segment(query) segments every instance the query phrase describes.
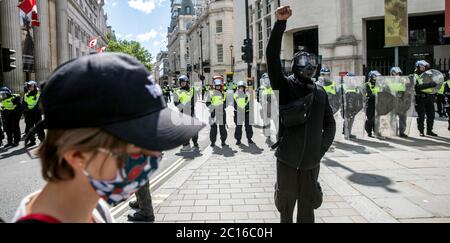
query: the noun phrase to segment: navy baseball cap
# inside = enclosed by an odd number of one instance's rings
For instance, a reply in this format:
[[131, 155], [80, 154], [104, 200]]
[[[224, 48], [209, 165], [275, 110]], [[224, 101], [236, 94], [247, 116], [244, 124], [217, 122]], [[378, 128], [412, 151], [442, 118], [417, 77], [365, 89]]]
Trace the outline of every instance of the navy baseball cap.
[[82, 57], [68, 62], [58, 67], [42, 85], [41, 99], [44, 116], [44, 126], [49, 129], [99, 128], [125, 141], [148, 150], [167, 150], [175, 148], [187, 142], [203, 128], [205, 124], [194, 118], [168, 108], [163, 98], [161, 89], [145, 66], [136, 59], [128, 55], [119, 53], [103, 53]]

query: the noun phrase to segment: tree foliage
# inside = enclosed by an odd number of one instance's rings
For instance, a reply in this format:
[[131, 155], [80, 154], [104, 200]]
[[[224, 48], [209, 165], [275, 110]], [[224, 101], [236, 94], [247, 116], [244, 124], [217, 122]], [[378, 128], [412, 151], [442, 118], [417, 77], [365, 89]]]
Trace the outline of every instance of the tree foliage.
[[108, 40], [108, 44], [107, 51], [110, 52], [119, 52], [128, 54], [135, 57], [136, 58], [142, 63], [151, 71], [153, 67], [152, 62], [152, 57], [148, 50], [141, 46], [140, 43], [132, 40], [130, 41], [126, 40], [122, 40], [113, 38], [109, 38]]

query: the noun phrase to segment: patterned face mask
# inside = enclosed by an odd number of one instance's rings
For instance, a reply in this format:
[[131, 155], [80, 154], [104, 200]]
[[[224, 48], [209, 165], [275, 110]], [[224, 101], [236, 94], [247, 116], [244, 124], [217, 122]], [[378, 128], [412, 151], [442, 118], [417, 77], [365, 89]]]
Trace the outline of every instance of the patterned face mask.
[[92, 187], [93, 187], [99, 196], [112, 206], [115, 206], [126, 200], [141, 187], [146, 184], [153, 172], [157, 170], [161, 157], [149, 157], [142, 155], [130, 155], [128, 158], [124, 168], [117, 171], [116, 179], [109, 181], [105, 181], [94, 179], [87, 171], [83, 171], [88, 178]]

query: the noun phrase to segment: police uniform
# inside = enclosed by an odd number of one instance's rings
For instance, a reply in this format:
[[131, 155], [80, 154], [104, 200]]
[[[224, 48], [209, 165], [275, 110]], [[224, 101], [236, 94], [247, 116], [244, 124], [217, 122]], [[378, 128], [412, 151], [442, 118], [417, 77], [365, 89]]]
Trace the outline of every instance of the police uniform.
[[22, 113], [22, 107], [21, 100], [20, 96], [16, 94], [13, 94], [8, 97], [2, 100], [1, 104], [2, 108], [2, 114], [3, 124], [4, 130], [7, 136], [8, 144], [6, 145], [12, 145], [16, 146], [19, 144], [21, 137], [20, 138], [21, 133], [19, 124]]
[[[35, 89], [34, 91], [27, 92], [24, 97], [23, 102], [25, 113], [24, 111], [25, 119], [25, 125], [26, 123], [25, 133], [28, 134], [28, 132], [42, 120], [41, 112], [39, 109], [40, 91]], [[44, 140], [45, 136], [43, 129], [39, 126], [36, 131], [38, 137], [41, 142]], [[35, 145], [35, 134], [30, 134], [29, 141], [25, 141], [25, 143], [30, 142]]]
[[438, 113], [440, 117], [447, 117], [447, 113], [445, 107], [444, 108], [445, 102], [445, 97], [444, 93], [445, 91], [445, 87], [446, 83], [444, 82], [441, 86], [436, 95], [436, 100]]
[[163, 92], [164, 100], [165, 98], [166, 103], [171, 101], [170, 94], [172, 90], [171, 89], [169, 85], [168, 84], [164, 84], [164, 86], [162, 90]]
[[447, 113], [448, 119], [448, 125], [449, 123], [448, 129], [450, 132], [450, 79], [443, 83], [444, 89], [444, 95], [445, 97], [444, 106]]
[[226, 96], [227, 96], [226, 92], [215, 90], [211, 90], [208, 94], [208, 100], [206, 104], [211, 110], [211, 115], [210, 117], [212, 121], [210, 133], [210, 137], [211, 145], [214, 146], [217, 138], [217, 131], [219, 127], [222, 145], [226, 145], [225, 144], [227, 138], [226, 121], [226, 113], [225, 109], [227, 105], [226, 104]]
[[[175, 97], [174, 100], [175, 105], [178, 109], [181, 112], [190, 116], [195, 117], [195, 104], [197, 100], [197, 91], [196, 89], [192, 87], [187, 86], [184, 88], [178, 88], [174, 90]], [[197, 135], [192, 138], [195, 147], [199, 146], [198, 145], [198, 135]], [[185, 144], [182, 145], [185, 146], [190, 146], [189, 142]]]
[[365, 125], [365, 129], [369, 136], [372, 136], [372, 131], [374, 132], [378, 132], [376, 128], [375, 127], [375, 113], [376, 97], [380, 91], [380, 89], [376, 84], [369, 81], [369, 82], [366, 83], [366, 94], [367, 100], [366, 115], [367, 119]]
[[[238, 146], [241, 142], [242, 136], [242, 129], [244, 123], [246, 134], [249, 144], [253, 144], [252, 138], [253, 136], [253, 131], [252, 127], [250, 123], [250, 94], [244, 91], [237, 90], [233, 96], [234, 100], [234, 121], [236, 125], [236, 128], [234, 136], [236, 140]], [[241, 117], [243, 113], [244, 117]]]
[[[352, 133], [353, 124], [356, 116], [359, 113], [363, 106], [362, 102], [362, 92], [359, 88], [355, 87], [351, 88], [344, 84], [343, 87], [343, 95], [345, 96], [344, 103], [345, 109], [341, 109], [341, 114], [344, 120], [343, 130], [343, 134], [347, 136], [347, 135], [351, 138], [355, 137]], [[346, 132], [346, 128], [348, 133], [348, 135]]]
[[421, 135], [424, 135], [425, 123], [424, 125], [425, 119], [425, 114], [427, 118], [427, 133], [430, 134], [432, 133], [434, 122], [435, 116], [434, 97], [433, 92], [434, 90], [432, 84], [424, 84], [422, 77], [417, 73], [414, 74], [416, 97], [416, 103], [415, 107], [417, 114], [418, 112], [418, 117], [417, 121], [418, 129]]
[[266, 136], [268, 140], [270, 140], [271, 120], [274, 116], [272, 109], [272, 97], [274, 97], [274, 93], [272, 87], [268, 86], [261, 86], [259, 90], [259, 97], [262, 108], [263, 128], [264, 136]]

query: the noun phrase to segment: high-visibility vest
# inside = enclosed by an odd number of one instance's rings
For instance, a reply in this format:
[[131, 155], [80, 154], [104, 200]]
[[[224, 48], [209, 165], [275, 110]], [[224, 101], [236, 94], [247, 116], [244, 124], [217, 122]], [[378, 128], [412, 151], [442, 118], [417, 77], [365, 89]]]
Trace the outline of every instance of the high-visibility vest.
[[178, 89], [176, 92], [178, 97], [178, 101], [182, 104], [185, 105], [191, 102], [192, 98], [194, 95], [194, 88], [190, 88], [189, 91], [184, 90], [182, 89]]
[[388, 85], [391, 91], [394, 92], [405, 92], [406, 90], [406, 85], [404, 83], [400, 82], [390, 82]]
[[40, 92], [37, 92], [36, 95], [29, 95], [29, 93], [25, 94], [24, 100], [27, 105], [28, 109], [31, 110], [38, 104], [38, 101], [40, 97]]
[[272, 95], [273, 95], [273, 91], [272, 87], [263, 87], [261, 88], [262, 90], [262, 95], [267, 95], [265, 96]]
[[237, 94], [234, 94], [234, 99], [238, 107], [242, 109], [245, 109], [247, 105], [248, 104], [250, 99], [250, 95], [248, 94], [247, 93], [244, 97]]
[[440, 90], [439, 88], [438, 94], [439, 94], [443, 95], [445, 91], [445, 86], [447, 85], [450, 89], [450, 80], [448, 80], [442, 84]]
[[331, 84], [323, 86], [324, 90], [328, 93], [334, 95], [336, 95], [336, 84], [337, 83], [333, 82]]
[[374, 96], [375, 94], [375, 96], [380, 92], [380, 88], [378, 86], [374, 85], [373, 86], [371, 82], [367, 82], [368, 85]]
[[4, 99], [1, 103], [4, 110], [8, 110], [11, 111], [16, 109], [17, 105], [13, 103], [13, 99], [17, 98], [19, 96], [17, 95], [12, 95], [11, 97]]
[[[417, 74], [415, 74], [415, 79], [418, 84], [421, 85], [423, 84], [423, 80], [422, 77]], [[428, 88], [420, 91], [427, 94], [432, 94], [434, 90], [433, 88]]]
[[220, 91], [220, 95], [216, 94], [218, 92], [210, 91], [211, 103], [212, 106], [220, 106], [224, 104], [226, 99], [226, 94], [222, 94]]

